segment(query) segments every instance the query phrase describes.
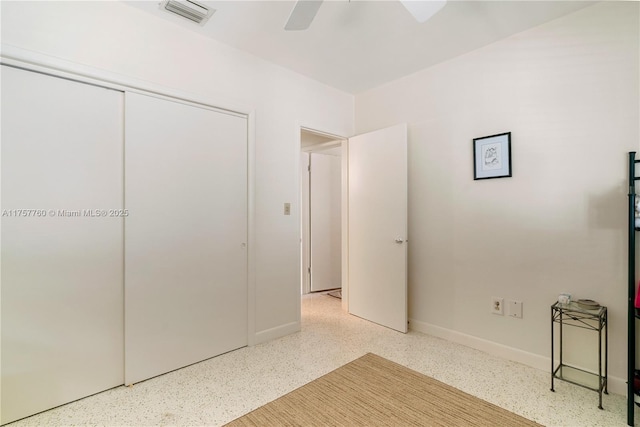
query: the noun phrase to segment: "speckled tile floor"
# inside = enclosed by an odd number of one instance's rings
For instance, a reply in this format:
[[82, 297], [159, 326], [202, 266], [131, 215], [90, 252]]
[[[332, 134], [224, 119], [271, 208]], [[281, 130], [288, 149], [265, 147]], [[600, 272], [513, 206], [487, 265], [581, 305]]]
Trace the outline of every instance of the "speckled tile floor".
[[556, 393], [549, 392], [549, 373], [489, 355], [473, 349], [416, 332], [401, 334], [344, 313], [340, 307], [340, 300], [320, 293], [303, 297], [302, 332], [253, 347], [244, 348], [143, 382], [131, 387], [118, 387], [7, 425], [12, 427], [77, 425], [138, 426], [214, 426], [226, 423], [368, 352], [372, 352], [430, 376], [542, 424], [550, 426], [625, 426], [625, 400], [623, 396], [610, 394], [603, 397], [604, 410], [597, 409], [597, 393], [561, 381], [557, 382]]

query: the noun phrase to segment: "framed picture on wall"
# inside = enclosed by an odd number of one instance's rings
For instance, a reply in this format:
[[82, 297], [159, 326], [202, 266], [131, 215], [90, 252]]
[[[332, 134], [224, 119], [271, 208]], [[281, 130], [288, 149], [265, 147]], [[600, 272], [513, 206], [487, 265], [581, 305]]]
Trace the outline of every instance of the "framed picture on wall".
[[512, 177], [511, 148], [511, 132], [482, 137], [473, 139], [474, 161], [474, 180], [509, 177]]

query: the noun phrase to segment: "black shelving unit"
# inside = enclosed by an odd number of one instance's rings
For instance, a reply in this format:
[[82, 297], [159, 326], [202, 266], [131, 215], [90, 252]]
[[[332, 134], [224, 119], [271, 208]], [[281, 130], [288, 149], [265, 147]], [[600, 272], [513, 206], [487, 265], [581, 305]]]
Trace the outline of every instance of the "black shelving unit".
[[629, 152], [629, 183], [628, 206], [628, 327], [627, 378], [627, 423], [630, 427], [634, 425], [634, 379], [635, 375], [636, 335], [635, 331], [636, 321], [636, 312], [634, 304], [635, 296], [635, 262], [636, 258], [635, 253], [635, 202], [636, 192], [635, 187], [636, 181], [640, 179], [635, 172], [636, 166], [640, 161], [635, 158], [637, 152]]

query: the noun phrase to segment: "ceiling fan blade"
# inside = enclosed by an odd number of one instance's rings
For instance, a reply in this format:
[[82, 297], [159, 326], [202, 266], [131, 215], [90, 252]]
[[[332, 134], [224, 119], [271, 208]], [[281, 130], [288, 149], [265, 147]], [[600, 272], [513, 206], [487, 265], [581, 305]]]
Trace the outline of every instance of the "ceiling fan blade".
[[425, 1], [415, 0], [399, 0], [404, 6], [412, 15], [419, 23], [424, 23], [444, 7], [446, 3], [446, 0], [429, 0]]
[[305, 30], [309, 27], [317, 13], [321, 4], [322, 4], [323, 0], [298, 0], [296, 3], [291, 13], [285, 26], [285, 30], [290, 31], [294, 31]]

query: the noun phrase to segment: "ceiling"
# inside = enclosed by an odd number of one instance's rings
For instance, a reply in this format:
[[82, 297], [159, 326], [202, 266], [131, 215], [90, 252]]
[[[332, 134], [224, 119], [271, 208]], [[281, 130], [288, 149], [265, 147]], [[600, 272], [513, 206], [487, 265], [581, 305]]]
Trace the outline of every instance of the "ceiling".
[[425, 23], [419, 25], [399, 1], [391, 0], [366, 1], [362, 0], [325, 0], [309, 29], [304, 31], [284, 31], [284, 26], [295, 3], [291, 0], [233, 1], [197, 1], [218, 10], [203, 27], [160, 10], [158, 1], [127, 1], [126, 3], [169, 21], [287, 68], [341, 90], [356, 94], [479, 48], [500, 39], [565, 15], [594, 3], [581, 1], [488, 1], [476, 0], [468, 1], [450, 0], [442, 10]]

